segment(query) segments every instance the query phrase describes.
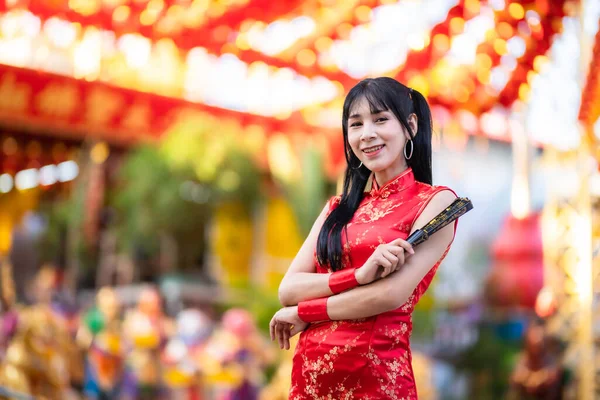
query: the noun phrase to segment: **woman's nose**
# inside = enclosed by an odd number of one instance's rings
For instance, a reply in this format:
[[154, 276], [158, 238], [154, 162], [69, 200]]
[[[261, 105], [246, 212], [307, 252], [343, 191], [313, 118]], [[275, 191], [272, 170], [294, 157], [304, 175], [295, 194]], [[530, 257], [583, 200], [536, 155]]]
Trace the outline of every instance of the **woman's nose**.
[[363, 129], [361, 137], [362, 140], [368, 140], [373, 139], [376, 135], [375, 130], [375, 126], [372, 124], [364, 124]]

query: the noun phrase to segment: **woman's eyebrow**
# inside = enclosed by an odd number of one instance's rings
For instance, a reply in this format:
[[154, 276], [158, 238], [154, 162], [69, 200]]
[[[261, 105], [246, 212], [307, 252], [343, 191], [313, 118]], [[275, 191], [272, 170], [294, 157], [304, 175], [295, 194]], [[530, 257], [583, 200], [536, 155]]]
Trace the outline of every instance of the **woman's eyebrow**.
[[[373, 110], [371, 113], [371, 115], [374, 115], [382, 113], [388, 111], [386, 110]], [[362, 117], [360, 116], [362, 115], [357, 113], [349, 116], [349, 119], [358, 118]]]

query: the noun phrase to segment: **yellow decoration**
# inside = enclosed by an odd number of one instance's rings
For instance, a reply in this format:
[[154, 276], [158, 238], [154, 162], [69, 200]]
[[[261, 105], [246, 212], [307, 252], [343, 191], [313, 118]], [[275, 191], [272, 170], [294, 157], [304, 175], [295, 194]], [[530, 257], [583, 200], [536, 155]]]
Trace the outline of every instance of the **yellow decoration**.
[[476, 55], [476, 65], [477, 69], [488, 70], [492, 67], [492, 61], [490, 56], [484, 53], [481, 53]]
[[513, 2], [509, 5], [508, 10], [511, 17], [517, 20], [523, 19], [525, 15], [525, 13], [524, 9], [522, 5], [516, 2]]
[[317, 51], [321, 53], [326, 52], [330, 48], [333, 43], [333, 40], [326, 36], [325, 36], [318, 38], [315, 42], [315, 47]]
[[278, 134], [272, 137], [268, 143], [267, 151], [270, 169], [276, 177], [286, 183], [290, 183], [298, 178], [301, 170], [300, 163], [288, 135]]
[[175, 388], [184, 388], [189, 386], [195, 383], [195, 374], [185, 371], [180, 368], [176, 367], [167, 367], [164, 373], [164, 380], [170, 387]]
[[103, 125], [110, 121], [123, 105], [123, 101], [122, 97], [108, 90], [97, 87], [93, 89], [91, 93], [87, 98], [86, 119], [94, 125]]
[[362, 6], [357, 7], [355, 11], [356, 18], [360, 21], [360, 22], [365, 23], [370, 21], [372, 16], [372, 12], [371, 8], [365, 5], [360, 5]]
[[150, 11], [148, 10], [144, 10], [140, 15], [140, 23], [145, 26], [147, 26], [151, 25], [156, 22], [157, 18], [158, 18], [158, 14]]
[[450, 30], [453, 35], [461, 34], [460, 33], [464, 31], [464, 26], [465, 22], [463, 18], [459, 17], [455, 17], [450, 20]]
[[69, 8], [78, 13], [84, 16], [89, 16], [98, 13], [101, 7], [101, 0], [69, 0]]
[[410, 79], [408, 83], [408, 86], [418, 91], [424, 95], [425, 97], [429, 96], [429, 90], [430, 90], [428, 81], [423, 75], [419, 74]]
[[476, 75], [477, 73], [477, 78], [479, 82], [485, 85], [489, 84], [490, 80], [490, 70], [488, 69], [478, 69]]
[[37, 206], [39, 194], [39, 189], [29, 189], [31, 190], [21, 191], [14, 190], [6, 194], [0, 195], [0, 254], [5, 254], [10, 250], [11, 244], [12, 232], [14, 228], [20, 221], [24, 214]]
[[124, 22], [129, 18], [131, 11], [129, 7], [124, 5], [121, 5], [114, 10], [113, 15], [113, 20], [116, 22]]
[[534, 65], [534, 70], [538, 72], [541, 72], [542, 68], [549, 62], [549, 58], [547, 56], [543, 55], [539, 55], [534, 58], [533, 67]]
[[522, 83], [519, 88], [519, 99], [523, 101], [527, 101], [529, 97], [530, 91], [530, 86], [526, 83]]
[[296, 346], [300, 335], [297, 335], [290, 339], [290, 350], [280, 352], [282, 357], [274, 377], [269, 384], [265, 388], [260, 391], [259, 400], [287, 400], [291, 383], [291, 376], [293, 356], [294, 355]]
[[113, 332], [108, 331], [104, 331], [97, 336], [95, 340], [97, 346], [109, 354], [114, 355], [118, 355], [122, 354], [122, 345], [120, 336], [119, 336]]
[[243, 34], [238, 34], [238, 35], [235, 42], [236, 46], [241, 50], [248, 50], [250, 49], [250, 45], [247, 39], [247, 35]]
[[498, 24], [497, 30], [499, 34], [503, 39], [507, 40], [512, 37], [514, 32], [512, 26], [506, 22], [502, 22]]
[[493, 46], [496, 53], [500, 55], [504, 55], [508, 52], [507, 48], [507, 44], [505, 40], [499, 38], [494, 40], [494, 42]]
[[450, 46], [450, 42], [449, 37], [443, 34], [436, 34], [433, 38], [433, 45], [436, 50], [440, 53], [444, 53], [448, 50]]
[[297, 55], [297, 60], [299, 64], [308, 67], [313, 66], [316, 61], [316, 56], [314, 52], [312, 50], [308, 49], [302, 49]]
[[31, 93], [31, 88], [26, 84], [17, 82], [15, 74], [11, 73], [6, 73], [0, 77], [0, 111], [7, 111], [24, 112], [28, 106]]
[[481, 5], [479, 0], [465, 0], [464, 6], [467, 11], [472, 15], [477, 15], [480, 11], [480, 7]]
[[462, 103], [466, 103], [469, 99], [470, 93], [466, 87], [462, 85], [458, 85], [453, 88], [453, 93], [454, 97], [458, 102]]
[[204, 382], [208, 384], [226, 384], [232, 387], [237, 387], [241, 384], [243, 376], [243, 372], [241, 367], [233, 365], [230, 366], [206, 371], [208, 372], [204, 376]]
[[[0, 386], [12, 390], [31, 395], [37, 398], [55, 399], [66, 398], [68, 391], [69, 372], [68, 367], [68, 333], [46, 306], [36, 305], [19, 310], [19, 326], [17, 332], [8, 345], [3, 362], [0, 366]], [[44, 385], [35, 384], [42, 381]]]
[[300, 231], [293, 210], [288, 202], [282, 197], [269, 199], [266, 206], [265, 227], [265, 248], [266, 258], [265, 262], [266, 266], [265, 276], [266, 286], [270, 289], [276, 290], [288, 267], [303, 243], [303, 239], [300, 235]]
[[413, 352], [412, 359], [412, 364], [419, 397], [423, 399], [434, 399], [439, 397], [435, 387], [432, 372], [433, 370], [431, 361], [427, 356], [419, 352]]
[[349, 36], [354, 27], [352, 24], [345, 22], [340, 24], [339, 24], [336, 29], [337, 32], [340, 38], [345, 39], [347, 39]]
[[215, 231], [213, 244], [215, 253], [218, 257], [225, 282], [233, 287], [242, 286], [248, 282], [250, 277], [249, 275], [253, 244], [253, 227], [250, 213], [242, 202], [230, 202], [218, 206], [215, 215]]
[[142, 104], [138, 103], [131, 106], [121, 121], [122, 126], [132, 130], [145, 131], [149, 130], [151, 121], [151, 111], [147, 103]]
[[110, 153], [109, 146], [104, 142], [100, 142], [95, 144], [92, 148], [90, 152], [90, 157], [93, 162], [97, 164], [102, 164], [108, 157]]
[[45, 87], [37, 96], [35, 100], [36, 107], [45, 115], [50, 116], [55, 116], [63, 118], [69, 118], [78, 104], [80, 95], [78, 88], [72, 84], [65, 84], [52, 82]]

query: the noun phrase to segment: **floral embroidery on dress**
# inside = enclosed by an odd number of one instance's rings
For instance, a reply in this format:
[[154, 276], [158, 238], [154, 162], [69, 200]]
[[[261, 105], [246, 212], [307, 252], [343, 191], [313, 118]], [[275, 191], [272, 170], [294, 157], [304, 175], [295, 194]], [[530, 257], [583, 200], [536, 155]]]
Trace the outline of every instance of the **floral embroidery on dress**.
[[[448, 250], [448, 248], [439, 261], [435, 263], [404, 304], [395, 310], [372, 317], [351, 321], [327, 321], [312, 325], [302, 333], [295, 352], [292, 370], [291, 400], [333, 400], [342, 399], [381, 400], [385, 399], [416, 400], [417, 396], [411, 362], [410, 337], [412, 330], [412, 311], [423, 294], [428, 288]], [[378, 245], [389, 242], [399, 237], [406, 238], [410, 232], [414, 223], [434, 194], [447, 188], [431, 186], [415, 181], [413, 171], [409, 169], [380, 188], [374, 180], [372, 187], [367, 189], [359, 206], [342, 237], [342, 268], [356, 268], [361, 267]], [[341, 196], [335, 196], [329, 200], [330, 211], [340, 204]], [[318, 272], [329, 272], [328, 268], [319, 264], [315, 257]]]

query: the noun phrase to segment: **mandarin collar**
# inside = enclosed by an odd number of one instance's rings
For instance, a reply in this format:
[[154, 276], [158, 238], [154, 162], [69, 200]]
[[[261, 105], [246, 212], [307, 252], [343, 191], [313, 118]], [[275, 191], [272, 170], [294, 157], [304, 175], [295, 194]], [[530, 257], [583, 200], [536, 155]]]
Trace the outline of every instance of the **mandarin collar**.
[[391, 194], [399, 192], [407, 188], [415, 183], [414, 172], [413, 174], [412, 168], [408, 167], [407, 169], [381, 187], [377, 183], [374, 174], [371, 174], [366, 190], [365, 189], [366, 194], [372, 197], [380, 197], [385, 199]]

